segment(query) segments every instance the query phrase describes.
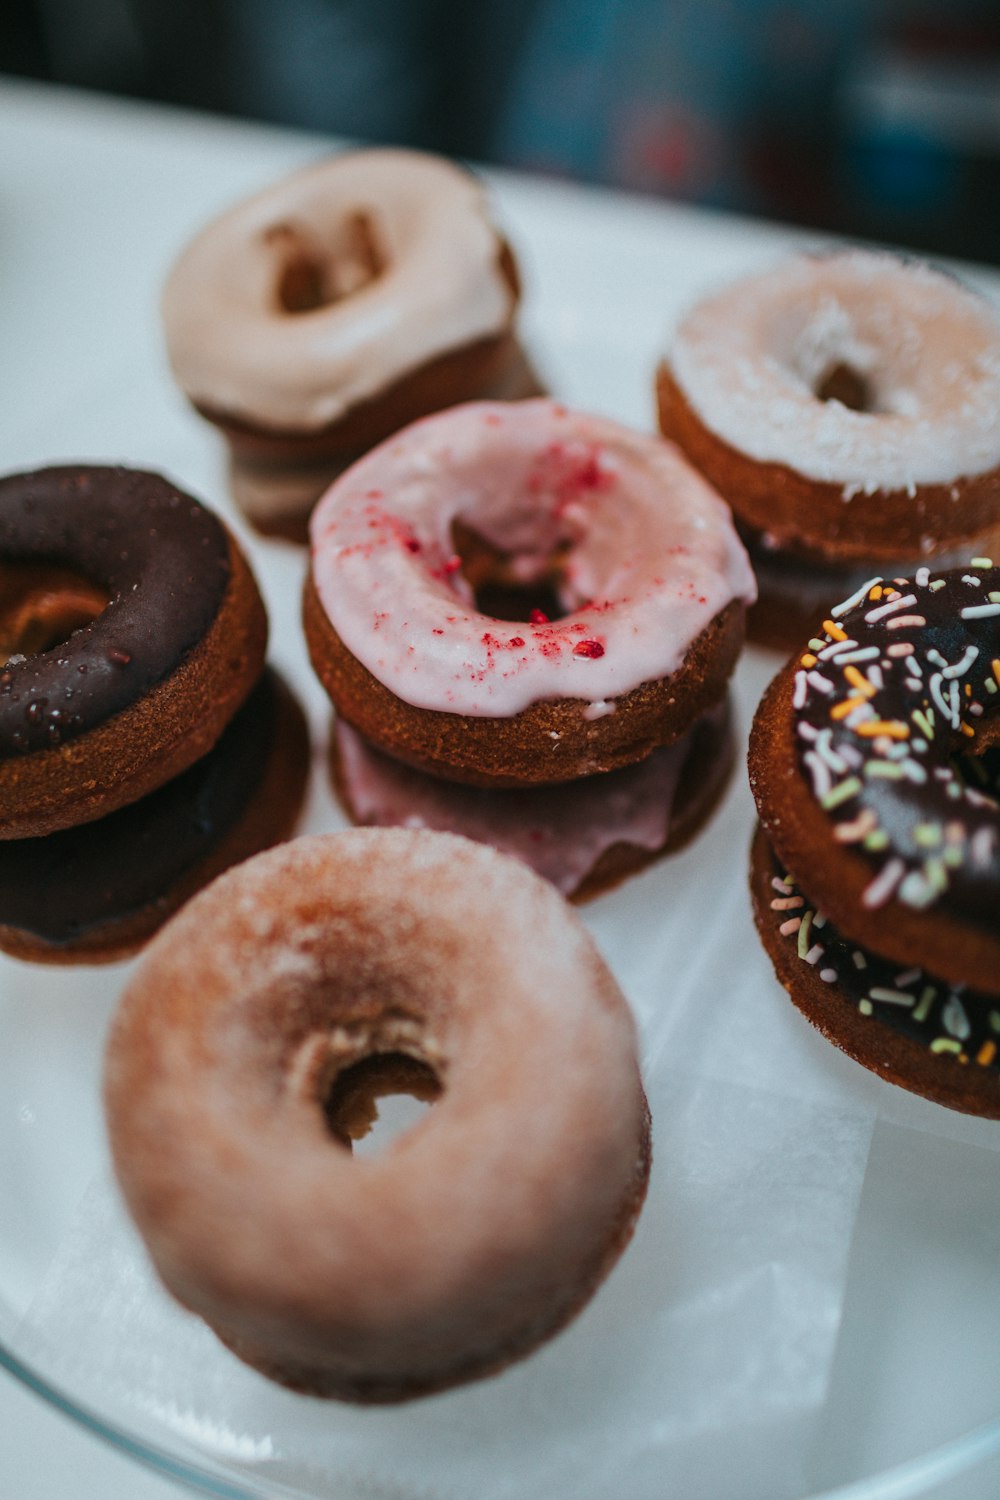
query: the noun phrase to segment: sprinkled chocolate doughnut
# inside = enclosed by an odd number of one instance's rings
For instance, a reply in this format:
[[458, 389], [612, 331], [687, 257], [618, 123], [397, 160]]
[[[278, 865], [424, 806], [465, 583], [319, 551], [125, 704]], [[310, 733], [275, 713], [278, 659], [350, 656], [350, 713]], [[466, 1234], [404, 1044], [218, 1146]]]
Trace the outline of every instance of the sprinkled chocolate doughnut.
[[[758, 827], [752, 850], [751, 883], [756, 924], [779, 978], [795, 1004], [828, 1040], [886, 1080], [962, 1112], [1000, 1119], [1000, 996], [943, 981], [917, 965], [896, 963], [850, 941], [814, 906], [776, 858], [762, 829]], [[1000, 788], [1000, 762], [993, 763], [994, 785]]]
[[[370, 741], [416, 767], [472, 784], [518, 786], [561, 782], [634, 763], [686, 733], [721, 697], [742, 644], [744, 606], [755, 594], [751, 571], [726, 507], [670, 444], [545, 400], [511, 403], [472, 403], [418, 422], [365, 457], [330, 488], [311, 518], [312, 564], [305, 600], [305, 623], [312, 661], [336, 708]], [[480, 598], [457, 549], [470, 534], [486, 586], [546, 590], [552, 603], [504, 615]]]
[[258, 677], [263, 664], [267, 630], [263, 603], [243, 555], [223, 524], [208, 509], [155, 474], [119, 468], [61, 467], [0, 479], [0, 694], [0, 838], [34, 837], [106, 815], [178, 774], [210, 749]]
[[[513, 860], [454, 836], [404, 830], [360, 830], [296, 840], [231, 870], [187, 904], [149, 946], [112, 1025], [106, 1060], [105, 1101], [115, 1168], [128, 1205], [165, 1285], [244, 1359], [266, 1374], [303, 1391], [360, 1402], [397, 1401], [483, 1376], [526, 1354], [576, 1314], [627, 1244], [644, 1196], [649, 1166], [649, 1122], [628, 1006], [588, 934], [553, 888]], [[422, 1072], [432, 1108], [378, 1154], [354, 1157], [347, 1147], [356, 1127], [340, 1113], [358, 1070], [380, 1066]]]
[[809, 903], [857, 946], [908, 969], [915, 965], [948, 984], [1000, 995], [1000, 934], [996, 919], [1000, 889], [1000, 810], [995, 749], [1000, 737], [1000, 569], [987, 558], [973, 558], [965, 568], [933, 573], [924, 566], [910, 579], [872, 579], [832, 610], [823, 630], [776, 678], [757, 712], [750, 743], [750, 775], [766, 839]]

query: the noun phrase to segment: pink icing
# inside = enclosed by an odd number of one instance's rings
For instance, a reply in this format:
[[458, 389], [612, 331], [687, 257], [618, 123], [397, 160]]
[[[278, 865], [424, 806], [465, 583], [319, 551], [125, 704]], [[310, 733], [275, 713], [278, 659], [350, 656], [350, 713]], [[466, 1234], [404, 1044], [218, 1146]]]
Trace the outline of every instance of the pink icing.
[[[311, 522], [313, 575], [319, 599], [344, 645], [395, 695], [414, 706], [475, 716], [512, 716], [537, 701], [570, 698], [605, 705], [639, 685], [675, 673], [695, 639], [731, 600], [754, 601], [754, 576], [725, 504], [671, 444], [543, 399], [516, 403], [473, 403], [424, 419], [387, 441], [342, 475], [320, 500]], [[515, 572], [526, 583], [539, 576], [556, 544], [568, 544], [560, 620], [512, 622], [479, 614], [455, 556], [450, 527], [457, 518], [514, 557]]]
[[655, 853], [667, 843], [678, 781], [690, 750], [691, 736], [657, 750], [636, 766], [554, 787], [494, 790], [455, 785], [407, 767], [370, 746], [352, 727], [338, 717], [334, 731], [346, 799], [358, 824], [407, 827], [457, 833], [516, 857], [568, 895], [575, 891], [605, 852], [619, 842]]

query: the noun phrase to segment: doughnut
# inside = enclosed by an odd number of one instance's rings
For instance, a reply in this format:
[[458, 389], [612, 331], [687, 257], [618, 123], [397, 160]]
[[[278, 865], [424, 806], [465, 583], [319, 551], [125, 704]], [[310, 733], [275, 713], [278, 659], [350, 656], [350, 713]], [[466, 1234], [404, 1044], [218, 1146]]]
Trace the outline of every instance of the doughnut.
[[422, 827], [461, 834], [521, 859], [574, 902], [595, 898], [664, 855], [682, 849], [700, 829], [727, 786], [736, 756], [728, 698], [673, 745], [656, 748], [645, 760], [613, 772], [546, 787], [490, 789], [453, 784], [409, 767], [371, 746], [342, 719], [336, 719], [331, 744], [332, 774], [339, 799], [353, 822], [365, 826]]
[[660, 425], [731, 505], [759, 573], [762, 600], [751, 620], [751, 634], [792, 647], [822, 619], [822, 605], [853, 590], [843, 571], [817, 606], [814, 593], [805, 605], [809, 616], [772, 605], [772, 590], [786, 594], [815, 569], [905, 573], [946, 551], [988, 551], [995, 535], [1000, 546], [1000, 316], [991, 304], [944, 272], [888, 253], [857, 249], [822, 255], [798, 254], [705, 298], [685, 315], [656, 378]]
[[105, 963], [134, 953], [190, 895], [229, 866], [292, 834], [304, 797], [309, 757], [308, 735], [302, 711], [278, 675], [268, 669], [214, 746], [201, 760], [149, 795], [96, 821], [38, 838], [0, 841], [0, 948], [18, 958], [46, 963]]
[[484, 190], [473, 174], [438, 157], [411, 151], [377, 149], [348, 153], [311, 165], [222, 214], [183, 251], [169, 277], [162, 297], [167, 353], [176, 381], [198, 411], [221, 429], [230, 444], [234, 496], [258, 530], [302, 539], [309, 509], [337, 472], [394, 431], [425, 414], [466, 399], [519, 397], [540, 391], [513, 328], [521, 290], [513, 252], [492, 224]]
[[60, 467], [0, 478], [0, 709], [0, 840], [36, 837], [101, 817], [143, 796], [193, 764], [211, 748], [261, 673], [266, 645], [267, 619], [255, 581], [234, 538], [208, 509], [157, 475], [117, 467]]
[[[456, 836], [401, 829], [355, 829], [297, 839], [228, 871], [184, 907], [148, 946], [111, 1026], [106, 1058], [104, 1097], [113, 1159], [121, 1190], [161, 1278], [178, 1301], [202, 1317], [233, 1352], [268, 1376], [301, 1391], [363, 1403], [400, 1401], [498, 1371], [564, 1326], [592, 1294], [628, 1242], [643, 1199], [650, 1164], [649, 1121], [628, 1005], [584, 928], [554, 889], [517, 862]], [[356, 1073], [385, 1063], [395, 1081], [401, 1065], [425, 1078], [424, 1096], [439, 1096], [419, 1121], [373, 1155], [353, 1155], [347, 1146], [357, 1127]]]
[[851, 942], [815, 908], [778, 861], [762, 830], [757, 828], [752, 847], [751, 884], [755, 918], [761, 938], [782, 983], [795, 1005], [828, 1040], [883, 1079], [952, 1109], [993, 1119], [1000, 1118], [999, 995], [953, 985], [926, 972], [918, 965], [895, 963]]
[[[758, 709], [750, 739], [749, 772], [763, 832], [753, 881], [763, 938], [772, 955], [794, 928], [803, 966], [784, 956], [778, 965], [781, 976], [818, 964], [818, 980], [840, 995], [850, 974], [845, 963], [822, 958], [826, 922], [854, 949], [888, 962], [895, 974], [917, 971], [933, 986], [986, 994], [1000, 999], [1000, 932], [996, 919], [1000, 865], [1000, 567], [978, 556], [963, 568], [933, 572], [925, 565], [910, 579], [874, 579], [832, 609], [822, 631], [779, 672]], [[764, 899], [770, 881], [791, 881], [796, 888], [775, 936], [773, 911], [784, 912], [781, 894]], [[938, 1072], [952, 1068], [955, 1049], [935, 1036], [928, 1044]], [[873, 996], [869, 989], [863, 1006], [845, 1000], [853, 1033], [871, 1016]], [[897, 1005], [918, 1008], [923, 990], [906, 983]], [[871, 1027], [870, 1048], [881, 1048], [880, 1027]], [[825, 1017], [822, 1027], [838, 1041], [834, 1020]], [[976, 1059], [991, 1068], [993, 1053], [988, 1047]], [[963, 1089], [951, 1078], [943, 1092]], [[890, 986], [878, 982], [879, 1000]]]
[[[513, 403], [471, 403], [417, 422], [362, 459], [326, 491], [311, 520], [311, 567], [304, 600], [305, 629], [313, 666], [337, 710], [368, 740], [412, 766], [474, 786], [519, 786], [557, 783], [629, 765], [685, 734], [722, 696], [742, 644], [745, 605], [754, 597], [752, 572], [725, 505], [670, 445], [599, 417], [584, 416], [542, 399]], [[480, 607], [493, 590], [515, 608]], [[469, 546], [468, 568], [458, 548]]]

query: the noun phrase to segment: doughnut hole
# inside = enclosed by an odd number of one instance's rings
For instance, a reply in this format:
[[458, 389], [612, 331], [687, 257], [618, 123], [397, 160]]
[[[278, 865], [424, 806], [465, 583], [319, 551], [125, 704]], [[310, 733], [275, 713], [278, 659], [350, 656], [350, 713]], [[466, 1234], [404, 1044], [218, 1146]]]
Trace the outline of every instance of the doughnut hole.
[[874, 392], [870, 382], [865, 376], [846, 362], [838, 361], [826, 369], [813, 389], [817, 399], [824, 402], [835, 401], [852, 410], [873, 415], [877, 410]]
[[386, 269], [387, 259], [378, 242], [371, 216], [362, 209], [345, 216], [334, 243], [325, 245], [307, 226], [290, 222], [274, 224], [264, 232], [264, 243], [279, 261], [275, 293], [279, 310], [292, 315], [317, 311], [352, 296], [377, 279]]
[[517, 553], [505, 551], [479, 534], [464, 521], [457, 519], [452, 524], [451, 537], [455, 555], [459, 560], [461, 575], [470, 588], [476, 609], [489, 617], [515, 622], [555, 621], [567, 615], [561, 596], [566, 561], [573, 545], [568, 539], [558, 541], [546, 557], [525, 560]]
[[109, 604], [109, 596], [106, 590], [71, 569], [52, 564], [15, 563], [0, 565], [0, 663], [15, 656], [26, 657], [52, 649], [95, 620]]
[[397, 1051], [373, 1053], [342, 1069], [335, 1076], [323, 1103], [324, 1112], [331, 1135], [349, 1150], [359, 1147], [359, 1154], [371, 1155], [383, 1150], [399, 1135], [413, 1126], [441, 1094], [442, 1084], [433, 1068], [421, 1058]]

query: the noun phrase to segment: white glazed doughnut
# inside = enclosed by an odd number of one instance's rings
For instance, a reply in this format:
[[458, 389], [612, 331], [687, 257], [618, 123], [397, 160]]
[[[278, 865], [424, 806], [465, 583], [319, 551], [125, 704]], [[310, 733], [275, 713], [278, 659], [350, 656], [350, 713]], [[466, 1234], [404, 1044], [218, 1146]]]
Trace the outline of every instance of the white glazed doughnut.
[[750, 637], [787, 650], [817, 629], [831, 603], [874, 574], [905, 575], [930, 558], [994, 552], [1000, 529], [1000, 313], [986, 300], [932, 267], [883, 252], [852, 250], [824, 255], [799, 254], [704, 299], [683, 318], [657, 380], [660, 427], [731, 504], [757, 573], [761, 599], [749, 618]]
[[[680, 323], [670, 356], [675, 378], [704, 424], [733, 448], [759, 462], [782, 463], [810, 478], [843, 486], [846, 498], [880, 489], [904, 490], [991, 470], [1000, 465], [1000, 319], [990, 305], [943, 272], [884, 253], [856, 250], [839, 254], [795, 257], [703, 300]], [[863, 380], [868, 394], [864, 411], [816, 394], [837, 366], [847, 366]]]
[[[556, 892], [514, 860], [450, 835], [394, 829], [305, 838], [245, 863], [190, 902], [150, 946], [114, 1021], [107, 1056], [105, 1097], [115, 1165], [126, 1199], [165, 1285], [243, 1358], [274, 1378], [304, 1390], [361, 1402], [402, 1399], [491, 1372], [526, 1352], [565, 1323], [594, 1290], [627, 1242], [644, 1194], [649, 1162], [648, 1120], [629, 1009], [591, 939]], [[442, 1095], [422, 1119], [376, 1156], [355, 1159], [331, 1132], [326, 1109], [336, 1075], [367, 1057], [397, 1054], [416, 1060], [432, 1072]]]
[[[164, 289], [163, 310], [169, 356], [177, 381], [195, 405], [266, 430], [318, 431], [443, 353], [501, 334], [510, 324], [518, 295], [504, 271], [483, 188], [471, 174], [440, 158], [396, 149], [348, 153], [313, 165], [250, 198], [209, 225], [180, 256]], [[279, 294], [282, 274], [305, 267], [315, 279], [315, 305], [292, 311]]]
[[439, 157], [398, 150], [371, 150], [340, 155], [307, 168], [238, 205], [207, 227], [181, 255], [164, 288], [163, 313], [168, 352], [177, 381], [200, 413], [218, 427], [228, 441], [232, 497], [259, 530], [303, 541], [310, 507], [335, 476], [367, 450], [409, 422], [467, 399], [519, 399], [542, 389], [515, 333], [520, 281], [512, 249], [491, 222], [484, 188], [471, 173]]

